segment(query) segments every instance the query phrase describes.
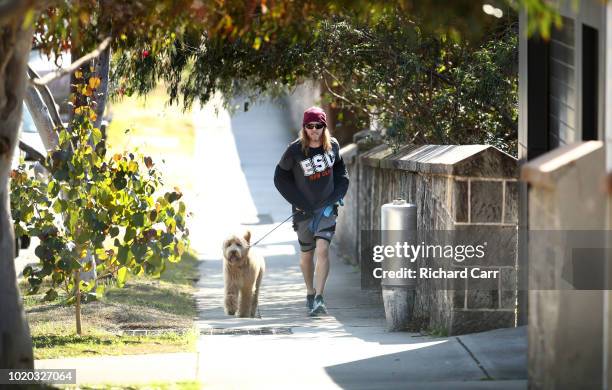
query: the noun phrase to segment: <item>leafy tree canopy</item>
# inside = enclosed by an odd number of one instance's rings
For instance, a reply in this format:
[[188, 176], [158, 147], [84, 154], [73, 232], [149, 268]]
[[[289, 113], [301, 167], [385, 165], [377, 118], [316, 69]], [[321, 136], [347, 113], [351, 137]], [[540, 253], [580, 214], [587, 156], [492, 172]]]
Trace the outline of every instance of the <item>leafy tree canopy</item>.
[[258, 93], [292, 86], [309, 77], [325, 81], [333, 104], [359, 112], [379, 115], [382, 124], [401, 136], [395, 140], [445, 143], [489, 142], [513, 153], [516, 131], [516, 65], [517, 26], [515, 10], [522, 9], [528, 14], [528, 31], [548, 37], [551, 26], [558, 26], [561, 21], [554, 4], [541, 0], [491, 0], [491, 4], [504, 12], [501, 21], [484, 13], [481, 3], [465, 0], [450, 3], [434, 0], [357, 1], [343, 0], [330, 1], [218, 0], [137, 1], [89, 0], [72, 1], [64, 0], [53, 3], [38, 20], [34, 43], [42, 52], [61, 58], [66, 49], [77, 55], [92, 50], [104, 37], [111, 36], [114, 55], [111, 95], [147, 94], [160, 80], [166, 84], [172, 103], [182, 98], [186, 108], [196, 100], [205, 102], [217, 91], [229, 96], [238, 93]]
[[379, 13], [376, 24], [347, 15], [338, 15], [317, 21], [297, 40], [294, 35], [279, 35], [272, 39], [254, 43], [244, 39], [207, 39], [202, 41], [199, 36], [184, 35], [182, 41], [174, 40], [153, 55], [146, 55], [126, 49], [115, 55], [114, 78], [118, 94], [145, 93], [160, 79], [166, 82], [172, 101], [182, 97], [186, 108], [196, 100], [207, 101], [216, 90], [227, 96], [250, 94], [255, 97], [263, 92], [282, 91], [306, 79], [321, 80], [333, 105], [352, 111], [362, 117], [363, 126], [374, 115], [393, 137], [394, 143], [486, 143], [495, 145], [512, 154], [516, 154], [517, 101], [518, 25], [515, 13], [511, 13], [502, 20], [488, 26], [482, 38], [459, 42], [446, 34], [434, 33], [422, 28], [419, 22], [404, 16], [395, 9]]

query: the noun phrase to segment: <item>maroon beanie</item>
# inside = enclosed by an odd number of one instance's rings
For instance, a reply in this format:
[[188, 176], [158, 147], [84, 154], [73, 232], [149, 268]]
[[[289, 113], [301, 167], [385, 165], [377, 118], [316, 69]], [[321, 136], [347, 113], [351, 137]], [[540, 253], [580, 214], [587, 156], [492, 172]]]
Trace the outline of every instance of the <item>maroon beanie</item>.
[[303, 126], [309, 123], [314, 122], [322, 122], [327, 128], [326, 117], [326, 113], [321, 108], [313, 106], [304, 111], [303, 118]]

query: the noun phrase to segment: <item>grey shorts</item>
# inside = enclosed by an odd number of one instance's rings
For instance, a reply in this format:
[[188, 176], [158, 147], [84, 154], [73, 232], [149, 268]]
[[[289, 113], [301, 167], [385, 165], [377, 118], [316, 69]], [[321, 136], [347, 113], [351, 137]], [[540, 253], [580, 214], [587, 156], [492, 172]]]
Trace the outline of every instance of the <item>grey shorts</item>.
[[311, 231], [310, 226], [312, 222], [312, 218], [296, 222], [294, 222], [293, 227], [297, 234], [301, 251], [304, 252], [312, 251], [316, 245], [316, 239], [323, 239], [329, 242], [331, 242], [335, 232], [337, 214], [333, 213], [328, 217], [322, 216], [315, 232]]

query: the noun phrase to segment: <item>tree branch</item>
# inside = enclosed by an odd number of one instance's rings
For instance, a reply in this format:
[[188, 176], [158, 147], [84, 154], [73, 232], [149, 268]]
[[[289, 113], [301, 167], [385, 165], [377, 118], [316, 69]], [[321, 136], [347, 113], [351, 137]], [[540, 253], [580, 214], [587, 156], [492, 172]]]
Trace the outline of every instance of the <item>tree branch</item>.
[[101, 81], [100, 85], [97, 91], [96, 106], [95, 110], [97, 117], [94, 123], [94, 127], [100, 128], [103, 118], [106, 105], [108, 98], [109, 72], [110, 68], [111, 48], [107, 47], [102, 53], [99, 58], [96, 65], [96, 69]]
[[[490, 111], [498, 114], [506, 126], [511, 129], [515, 129], [517, 127], [517, 123], [510, 117], [495, 105], [493, 104], [488, 104], [484, 102], [481, 102], [481, 106], [486, 109]], [[448, 78], [438, 73], [432, 69], [431, 74], [449, 85], [458, 89], [456, 83]]]
[[[34, 85], [40, 94], [44, 103], [47, 107], [55, 128], [56, 127], [64, 128], [64, 126], [58, 111], [57, 108], [56, 103], [49, 89], [46, 85]], [[36, 71], [34, 71], [28, 64], [28, 76], [32, 79], [36, 79], [40, 77]]]
[[33, 120], [39, 135], [47, 151], [53, 150], [58, 144], [59, 140], [50, 112], [49, 108], [45, 103], [41, 95], [36, 87], [32, 85], [28, 85], [24, 99], [24, 100]]
[[111, 41], [111, 37], [107, 37], [102, 41], [96, 49], [89, 53], [83, 56], [77, 60], [72, 62], [70, 66], [66, 68], [62, 68], [48, 74], [41, 78], [32, 79], [31, 82], [36, 85], [45, 85], [52, 81], [65, 75], [73, 72], [79, 68], [83, 64], [101, 55], [104, 50], [108, 47]]
[[19, 148], [25, 152], [32, 159], [40, 163], [43, 167], [47, 168], [46, 165], [45, 158], [42, 154], [32, 147], [20, 140], [19, 143]]
[[[373, 114], [367, 110], [367, 108], [362, 107], [359, 105], [352, 102], [345, 97], [335, 92], [329, 85], [326, 78], [324, 76], [323, 78], [327, 91], [335, 97], [347, 103], [351, 106], [356, 108], [362, 111], [368, 115], [369, 115]], [[337, 80], [337, 78], [327, 70], [323, 71], [333, 78]]]

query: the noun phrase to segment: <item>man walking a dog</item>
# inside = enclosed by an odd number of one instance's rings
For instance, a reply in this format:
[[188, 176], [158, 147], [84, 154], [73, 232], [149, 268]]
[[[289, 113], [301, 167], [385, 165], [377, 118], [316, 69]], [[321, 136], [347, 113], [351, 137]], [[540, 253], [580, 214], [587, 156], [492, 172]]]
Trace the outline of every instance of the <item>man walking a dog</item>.
[[[304, 112], [302, 127], [299, 138], [288, 146], [276, 167], [274, 178], [275, 186], [284, 198], [292, 204], [293, 218], [293, 227], [297, 234], [301, 250], [300, 264], [307, 290], [307, 305], [311, 316], [328, 313], [323, 298], [325, 285], [329, 272], [329, 246], [334, 234], [338, 207], [347, 191], [349, 183], [348, 173], [340, 154], [340, 146], [336, 139], [331, 136], [327, 126], [326, 114], [321, 108], [311, 107]], [[314, 261], [316, 256], [316, 268]]]

